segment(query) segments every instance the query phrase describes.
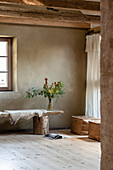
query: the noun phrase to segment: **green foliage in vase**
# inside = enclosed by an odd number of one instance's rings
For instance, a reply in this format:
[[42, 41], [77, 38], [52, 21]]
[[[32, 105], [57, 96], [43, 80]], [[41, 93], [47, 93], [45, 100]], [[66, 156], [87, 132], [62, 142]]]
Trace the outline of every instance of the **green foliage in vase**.
[[45, 97], [49, 97], [48, 98], [50, 102], [53, 98], [58, 98], [59, 96], [63, 96], [64, 92], [65, 94], [64, 84], [61, 82], [63, 81], [51, 83], [49, 86], [47, 81], [49, 80], [46, 78], [45, 79], [45, 83], [42, 89], [38, 89], [35, 87], [33, 87], [27, 91], [26, 92], [25, 98], [29, 98], [33, 97], [32, 98], [38, 95], [41, 95]]

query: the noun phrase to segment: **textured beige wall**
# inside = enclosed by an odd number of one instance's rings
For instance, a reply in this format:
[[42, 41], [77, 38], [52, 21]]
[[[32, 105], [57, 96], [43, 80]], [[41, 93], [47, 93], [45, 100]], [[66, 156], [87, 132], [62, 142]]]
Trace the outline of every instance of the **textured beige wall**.
[[[85, 30], [72, 29], [60, 28], [56, 28], [29, 26], [10, 25], [0, 24], [0, 35], [9, 35], [17, 37], [18, 47], [18, 56], [17, 60], [18, 64], [17, 82], [18, 92], [12, 92], [0, 93], [0, 110], [9, 109], [17, 109], [42, 108], [46, 108], [48, 101], [44, 97], [40, 96], [33, 99], [24, 99], [24, 92], [29, 88], [33, 86], [37, 86], [38, 88], [42, 87], [45, 77], [49, 77], [49, 82], [62, 80], [66, 86], [66, 93], [64, 97], [59, 99], [58, 103], [54, 103], [54, 109], [60, 109], [65, 111], [65, 115], [50, 116], [50, 128], [57, 128], [70, 127], [71, 115], [75, 115], [84, 114], [85, 108], [85, 91], [86, 69], [86, 55], [84, 51], [85, 47]], [[32, 120], [26, 121], [21, 120], [18, 123], [13, 129], [26, 128], [32, 128]], [[4, 123], [5, 119], [0, 119], [0, 129], [4, 129], [11, 128], [8, 124], [8, 122]]]

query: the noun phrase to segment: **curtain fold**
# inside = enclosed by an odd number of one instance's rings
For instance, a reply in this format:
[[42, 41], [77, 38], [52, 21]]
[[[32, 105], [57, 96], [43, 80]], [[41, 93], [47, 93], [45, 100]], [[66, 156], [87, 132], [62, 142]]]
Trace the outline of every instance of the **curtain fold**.
[[91, 116], [96, 118], [100, 118], [100, 52], [101, 36], [98, 34], [93, 34], [95, 35], [87, 36], [86, 39], [86, 43], [87, 61], [87, 78], [86, 95], [86, 108], [85, 115], [87, 116]]

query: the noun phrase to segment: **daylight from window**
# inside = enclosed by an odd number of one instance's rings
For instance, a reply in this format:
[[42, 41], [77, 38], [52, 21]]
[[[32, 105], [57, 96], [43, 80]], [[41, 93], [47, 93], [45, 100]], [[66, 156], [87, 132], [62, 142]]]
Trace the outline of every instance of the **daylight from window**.
[[7, 87], [8, 85], [8, 80], [7, 82], [8, 78], [8, 63], [7, 65], [8, 61], [7, 63], [8, 58], [7, 53], [7, 41], [0, 41], [0, 87]]

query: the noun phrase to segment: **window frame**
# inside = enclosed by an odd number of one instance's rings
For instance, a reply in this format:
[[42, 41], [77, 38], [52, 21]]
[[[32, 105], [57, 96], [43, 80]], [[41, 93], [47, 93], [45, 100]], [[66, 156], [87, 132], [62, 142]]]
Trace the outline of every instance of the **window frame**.
[[0, 58], [3, 57], [7, 57], [7, 68], [8, 66], [7, 71], [0, 71], [0, 73], [4, 73], [2, 72], [7, 73], [8, 73], [7, 79], [8, 85], [7, 87], [0, 87], [0, 91], [11, 91], [12, 89], [12, 49], [11, 45], [12, 47], [12, 42], [11, 38], [4, 37], [0, 37], [0, 41], [7, 41], [7, 45], [8, 43], [7, 48], [7, 56], [0, 56]]

